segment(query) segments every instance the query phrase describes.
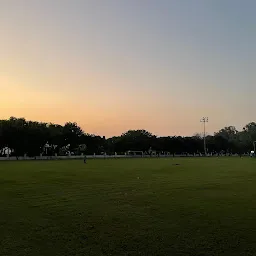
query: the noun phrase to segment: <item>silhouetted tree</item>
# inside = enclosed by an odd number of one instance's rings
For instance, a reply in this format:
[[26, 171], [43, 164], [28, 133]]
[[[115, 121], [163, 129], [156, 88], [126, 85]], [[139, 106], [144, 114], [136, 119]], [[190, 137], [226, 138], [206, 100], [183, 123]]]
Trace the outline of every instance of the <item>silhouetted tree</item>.
[[[28, 121], [23, 118], [10, 117], [8, 120], [0, 120], [0, 150], [6, 146], [14, 151], [14, 155], [19, 156], [26, 154], [30, 156], [38, 155], [41, 153], [49, 155], [60, 154], [65, 154], [69, 151], [79, 154], [83, 153], [90, 154], [99, 154], [105, 152], [109, 154], [119, 153], [123, 153], [129, 150], [149, 152], [158, 151], [165, 151], [175, 154], [189, 153], [190, 154], [203, 152], [203, 138], [199, 133], [191, 137], [172, 136], [164, 137], [158, 137], [145, 130], [130, 130], [119, 136], [108, 138], [86, 133], [76, 123], [68, 122], [63, 126], [58, 124], [37, 122], [33, 121]], [[242, 131], [238, 131], [234, 126], [227, 126], [215, 133], [213, 136], [209, 135], [206, 138], [208, 152], [223, 152], [243, 153], [251, 150], [253, 141], [256, 141], [256, 122], [246, 124]]]

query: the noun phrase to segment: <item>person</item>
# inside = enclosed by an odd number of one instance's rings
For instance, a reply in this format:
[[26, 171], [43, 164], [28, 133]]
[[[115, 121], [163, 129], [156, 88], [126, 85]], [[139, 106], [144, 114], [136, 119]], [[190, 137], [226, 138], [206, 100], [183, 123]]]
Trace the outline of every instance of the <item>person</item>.
[[84, 162], [86, 165], [87, 161], [87, 158], [85, 154], [84, 158]]

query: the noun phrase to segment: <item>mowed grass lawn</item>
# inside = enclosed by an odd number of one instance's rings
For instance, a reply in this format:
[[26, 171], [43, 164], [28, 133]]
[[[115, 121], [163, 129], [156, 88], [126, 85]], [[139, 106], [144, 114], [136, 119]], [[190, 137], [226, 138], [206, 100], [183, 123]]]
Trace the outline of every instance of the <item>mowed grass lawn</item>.
[[0, 162], [0, 256], [33, 256], [114, 255], [118, 256], [131, 255], [226, 255], [256, 255], [256, 159], [231, 157], [229, 158], [202, 158], [95, 160], [89, 160], [87, 166], [82, 161], [38, 161]]

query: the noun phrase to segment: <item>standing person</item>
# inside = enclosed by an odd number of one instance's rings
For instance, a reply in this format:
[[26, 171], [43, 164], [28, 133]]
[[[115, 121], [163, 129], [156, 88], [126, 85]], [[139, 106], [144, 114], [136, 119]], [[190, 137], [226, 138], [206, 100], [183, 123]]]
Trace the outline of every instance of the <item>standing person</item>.
[[86, 165], [87, 161], [87, 158], [85, 154], [84, 158], [84, 162]]

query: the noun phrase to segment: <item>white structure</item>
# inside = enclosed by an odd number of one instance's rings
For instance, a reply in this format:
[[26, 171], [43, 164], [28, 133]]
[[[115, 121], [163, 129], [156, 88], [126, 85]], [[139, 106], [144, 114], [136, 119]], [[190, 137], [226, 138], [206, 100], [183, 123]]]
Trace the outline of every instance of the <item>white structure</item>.
[[126, 152], [126, 155], [135, 156], [137, 155], [142, 156], [144, 155], [143, 151], [136, 151], [130, 150]]
[[8, 147], [4, 147], [4, 148], [0, 150], [1, 155], [5, 155], [8, 156], [14, 151]]
[[255, 151], [251, 151], [250, 154], [251, 158], [252, 157], [255, 155]]

